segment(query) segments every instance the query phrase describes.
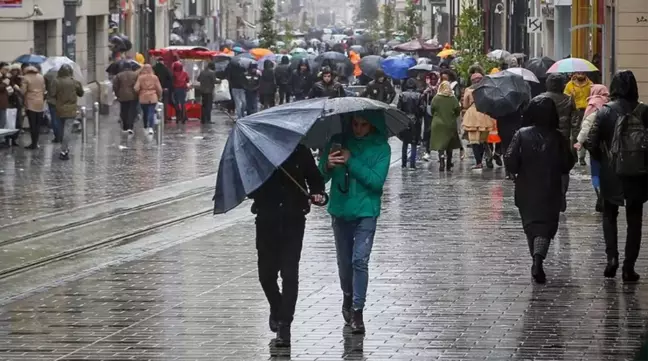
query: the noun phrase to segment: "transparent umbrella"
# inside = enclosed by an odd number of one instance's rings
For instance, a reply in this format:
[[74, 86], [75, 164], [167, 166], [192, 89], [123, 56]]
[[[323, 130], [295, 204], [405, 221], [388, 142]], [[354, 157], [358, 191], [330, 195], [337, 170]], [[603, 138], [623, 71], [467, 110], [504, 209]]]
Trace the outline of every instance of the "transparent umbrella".
[[80, 66], [70, 59], [66, 57], [60, 56], [55, 57], [50, 57], [45, 60], [41, 65], [42, 74], [46, 74], [51, 71], [58, 71], [62, 65], [66, 64], [70, 65], [73, 71], [74, 78], [83, 84], [85, 84], [85, 78], [81, 70]]

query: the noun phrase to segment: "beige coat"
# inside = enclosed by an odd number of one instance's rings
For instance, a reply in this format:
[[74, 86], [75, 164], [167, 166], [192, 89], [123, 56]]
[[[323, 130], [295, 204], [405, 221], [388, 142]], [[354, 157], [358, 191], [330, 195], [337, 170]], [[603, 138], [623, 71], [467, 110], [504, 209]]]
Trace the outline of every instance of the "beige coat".
[[21, 91], [24, 96], [24, 103], [27, 110], [35, 112], [43, 112], [45, 104], [45, 96], [46, 88], [45, 79], [42, 74], [39, 73], [38, 69], [32, 66], [27, 66], [22, 73], [24, 73], [22, 81]]
[[162, 87], [158, 77], [154, 73], [150, 64], [146, 64], [141, 70], [134, 87], [135, 90], [138, 94], [140, 104], [156, 104], [162, 96]]
[[474, 99], [472, 95], [474, 89], [468, 88], [465, 91], [462, 103], [462, 108], [464, 109], [464, 113], [462, 123], [462, 127], [467, 136], [469, 143], [473, 144], [485, 142], [488, 135], [496, 126], [495, 120], [486, 114], [478, 112], [474, 104]]

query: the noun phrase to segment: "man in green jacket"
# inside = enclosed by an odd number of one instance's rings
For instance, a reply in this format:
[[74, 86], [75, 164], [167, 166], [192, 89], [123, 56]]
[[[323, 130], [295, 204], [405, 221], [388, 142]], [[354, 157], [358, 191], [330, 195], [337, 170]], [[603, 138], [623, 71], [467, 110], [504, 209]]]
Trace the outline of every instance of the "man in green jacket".
[[363, 315], [368, 283], [368, 264], [375, 234], [377, 219], [380, 213], [383, 188], [390, 164], [391, 149], [387, 141], [387, 134], [383, 112], [366, 111], [361, 113], [354, 114], [349, 131], [334, 137], [325, 149], [320, 161], [319, 167], [326, 181], [331, 181], [330, 202], [327, 211], [331, 214], [337, 255], [338, 268], [343, 297], [342, 313], [346, 324], [350, 324], [353, 333], [360, 334], [365, 333]]

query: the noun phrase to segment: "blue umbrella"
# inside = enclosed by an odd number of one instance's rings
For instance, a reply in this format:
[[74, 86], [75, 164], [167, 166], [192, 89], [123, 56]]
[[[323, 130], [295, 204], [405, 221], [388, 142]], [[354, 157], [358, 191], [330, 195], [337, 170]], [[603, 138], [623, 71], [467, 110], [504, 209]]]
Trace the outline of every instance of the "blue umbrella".
[[14, 63], [29, 64], [41, 64], [47, 60], [45, 56], [33, 54], [25, 54], [18, 57], [14, 60]]
[[385, 135], [395, 135], [406, 129], [410, 122], [406, 114], [387, 104], [366, 98], [347, 98], [316, 98], [277, 106], [249, 116], [236, 122], [225, 145], [219, 165], [214, 200], [214, 214], [224, 213], [236, 207], [251, 193], [260, 187], [284, 162], [300, 143], [312, 148], [322, 147], [334, 135], [342, 132], [348, 125], [345, 114], [358, 113], [377, 126], [384, 122]]
[[398, 79], [400, 80], [408, 78], [408, 70], [412, 67], [416, 65], [416, 61], [413, 57], [407, 56], [393, 56], [385, 59], [381, 61], [381, 66], [387, 76], [393, 79]]

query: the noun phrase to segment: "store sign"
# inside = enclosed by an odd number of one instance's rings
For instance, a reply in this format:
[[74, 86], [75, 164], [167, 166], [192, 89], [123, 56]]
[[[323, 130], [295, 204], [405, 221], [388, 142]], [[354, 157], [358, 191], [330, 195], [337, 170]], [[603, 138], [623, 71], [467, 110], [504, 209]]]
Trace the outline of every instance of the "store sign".
[[23, 0], [0, 0], [0, 8], [21, 8], [23, 5]]

